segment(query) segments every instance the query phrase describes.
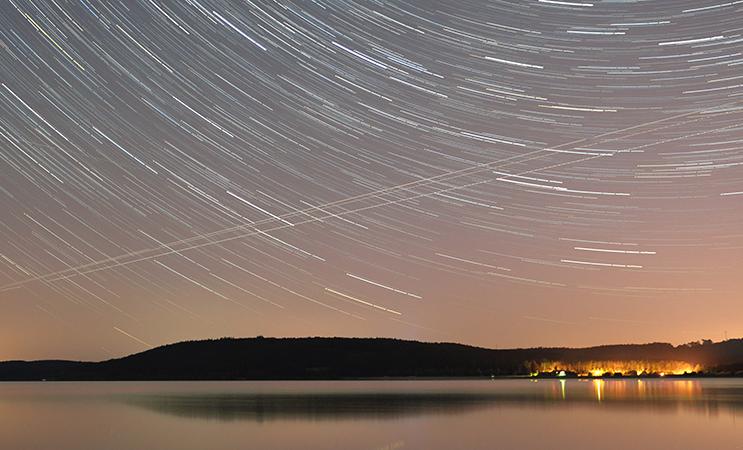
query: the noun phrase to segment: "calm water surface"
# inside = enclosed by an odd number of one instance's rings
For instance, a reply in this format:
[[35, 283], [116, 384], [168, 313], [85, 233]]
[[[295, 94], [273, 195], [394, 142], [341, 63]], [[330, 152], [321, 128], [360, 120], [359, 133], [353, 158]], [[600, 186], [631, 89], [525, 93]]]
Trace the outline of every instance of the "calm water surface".
[[0, 383], [0, 449], [100, 450], [343, 449], [383, 450], [402, 449], [448, 450], [465, 449], [675, 449], [743, 449], [743, 379], [671, 380], [561, 380], [266, 382], [142, 382], [120, 383]]

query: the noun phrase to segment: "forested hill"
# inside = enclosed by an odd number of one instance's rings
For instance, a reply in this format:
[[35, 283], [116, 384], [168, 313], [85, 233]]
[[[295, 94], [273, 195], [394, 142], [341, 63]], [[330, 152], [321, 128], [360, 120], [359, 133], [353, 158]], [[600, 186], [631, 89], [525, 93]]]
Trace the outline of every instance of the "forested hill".
[[429, 343], [381, 338], [273, 338], [255, 337], [179, 342], [121, 358], [98, 362], [55, 361], [10, 361], [0, 363], [0, 380], [173, 380], [324, 379], [392, 377], [470, 377], [516, 375], [528, 374], [542, 361], [558, 361], [566, 363], [584, 361], [685, 361], [703, 366], [706, 372], [732, 374], [743, 370], [743, 339], [730, 340], [718, 343], [706, 342], [678, 346], [662, 343], [601, 346], [575, 349], [569, 348], [489, 349], [451, 343]]

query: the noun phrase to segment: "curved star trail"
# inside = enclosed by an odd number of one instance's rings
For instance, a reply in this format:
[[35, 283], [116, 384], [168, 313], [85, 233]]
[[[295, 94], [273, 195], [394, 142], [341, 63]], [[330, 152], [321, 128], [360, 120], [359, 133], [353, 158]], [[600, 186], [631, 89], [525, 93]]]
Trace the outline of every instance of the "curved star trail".
[[490, 346], [594, 343], [598, 341], [683, 340], [743, 333], [735, 314], [743, 284], [735, 268], [743, 258], [743, 3], [686, 1], [309, 1], [72, 2], [7, 0], [0, 9], [0, 343], [0, 357], [29, 356], [108, 357], [175, 340], [224, 335], [384, 335], [433, 340], [455, 340]]

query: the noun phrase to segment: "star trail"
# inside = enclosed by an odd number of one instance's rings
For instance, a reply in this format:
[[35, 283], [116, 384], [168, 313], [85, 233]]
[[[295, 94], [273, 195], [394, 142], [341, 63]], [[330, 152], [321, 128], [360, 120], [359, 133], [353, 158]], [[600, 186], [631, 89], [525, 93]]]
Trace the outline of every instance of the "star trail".
[[178, 340], [220, 336], [278, 335], [381, 336], [456, 341], [489, 346], [580, 345], [611, 341], [685, 341], [740, 333], [743, 243], [743, 2], [684, 0], [632, 1], [337, 0], [329, 1], [38, 1], [4, 0], [0, 5], [0, 359], [40, 357], [104, 358]]

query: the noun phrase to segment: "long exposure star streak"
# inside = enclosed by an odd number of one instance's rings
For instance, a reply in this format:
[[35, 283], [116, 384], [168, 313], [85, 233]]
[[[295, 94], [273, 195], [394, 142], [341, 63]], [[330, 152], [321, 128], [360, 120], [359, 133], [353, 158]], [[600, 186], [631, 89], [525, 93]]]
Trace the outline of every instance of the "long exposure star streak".
[[452, 340], [485, 346], [590, 345], [600, 342], [679, 341], [743, 333], [737, 310], [743, 282], [735, 269], [743, 258], [743, 4], [696, 0], [610, 1], [341, 0], [129, 2], [10, 0], [0, 3], [0, 358], [106, 358], [173, 341], [229, 335], [389, 336], [427, 340]]
[[[310, 215], [311, 219], [292, 223], [286, 220], [298, 215], [306, 215], [310, 212], [321, 211], [332, 206], [344, 205], [350, 202], [365, 199], [373, 196], [381, 199], [380, 195], [399, 189], [411, 192], [411, 185], [417, 186], [423, 183], [438, 182], [443, 179], [449, 179], [480, 172], [490, 169], [503, 168], [502, 164], [511, 164], [501, 160], [479, 164], [475, 167], [446, 173], [425, 179], [396, 186], [322, 205], [281, 215], [244, 225], [216, 231], [203, 235], [166, 243], [162, 243], [157, 247], [134, 252], [88, 263], [78, 266], [28, 279], [0, 287], [0, 291], [14, 288], [32, 281], [44, 280], [51, 281], [115, 267], [123, 265], [117, 261], [127, 257], [140, 256], [146, 252], [166, 249], [167, 251], [127, 261], [123, 264], [130, 264], [209, 245], [214, 245], [230, 240], [253, 236], [266, 232], [255, 228], [258, 225], [280, 221], [286, 224], [281, 226], [271, 228], [266, 231], [273, 231], [290, 226], [294, 226], [330, 218], [340, 218], [343, 214], [357, 213], [361, 210], [344, 210], [339, 213], [317, 218]], [[515, 174], [497, 173], [504, 176], [497, 178], [499, 182], [513, 177], [524, 178], [523, 175], [605, 156], [612, 156], [614, 153], [585, 153], [593, 156], [550, 166], [527, 170]], [[470, 187], [466, 185], [453, 187], [427, 194], [418, 194], [414, 196], [385, 202], [361, 208], [364, 210], [402, 202], [425, 196], [437, 195], [447, 191]], [[250, 232], [246, 234], [241, 234], [216, 241], [192, 245], [184, 248], [172, 249], [176, 245], [185, 244], [230, 232], [244, 230], [250, 228]], [[545, 151], [555, 151], [560, 148], [587, 140], [583, 139], [548, 149], [531, 152], [523, 156], [530, 156]], [[653, 124], [694, 114], [699, 111], [693, 111], [653, 122]], [[625, 131], [635, 129], [640, 125], [603, 134], [603, 136], [616, 134], [620, 131]], [[697, 135], [720, 131], [720, 129], [712, 129], [693, 134]], [[98, 266], [108, 262], [118, 262], [114, 265]], [[676, 140], [690, 137], [683, 135], [673, 138]], [[540, 159], [541, 156], [527, 158], [529, 160]], [[624, 149], [620, 152], [632, 151], [632, 149]], [[490, 180], [474, 183], [481, 184]], [[566, 153], [582, 153], [568, 151]], [[650, 143], [643, 146], [654, 145]], [[731, 195], [728, 193], [720, 195]]]

